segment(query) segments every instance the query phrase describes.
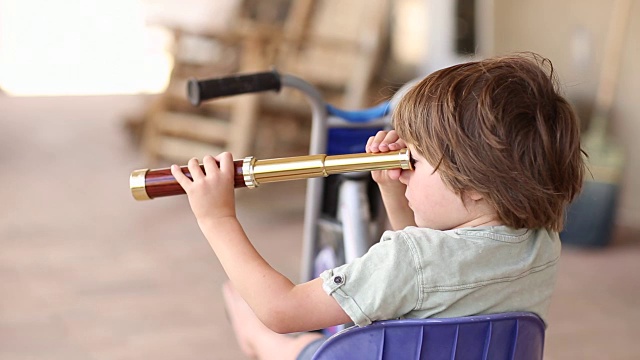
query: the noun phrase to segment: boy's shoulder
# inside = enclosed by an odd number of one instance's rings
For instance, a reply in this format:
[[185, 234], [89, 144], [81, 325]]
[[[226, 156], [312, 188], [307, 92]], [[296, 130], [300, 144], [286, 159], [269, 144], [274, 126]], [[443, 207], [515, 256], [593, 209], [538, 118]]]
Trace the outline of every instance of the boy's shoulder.
[[443, 231], [424, 228], [410, 227], [386, 234], [386, 241], [399, 244], [391, 246], [405, 248], [414, 260], [415, 267], [422, 270], [423, 288], [435, 291], [475, 288], [507, 279], [519, 279], [525, 275], [551, 268], [556, 264], [560, 256], [560, 241], [557, 233], [543, 229], [515, 229], [503, 226], [465, 228]]
[[540, 243], [544, 246], [557, 247], [559, 252], [559, 238], [557, 233], [543, 229], [525, 229], [527, 228], [516, 229], [505, 226], [496, 226], [474, 227], [446, 230], [437, 230], [411, 226], [404, 229], [396, 231], [388, 231], [383, 234], [380, 242], [402, 240], [408, 242], [414, 243], [419, 247], [436, 247], [440, 249], [448, 248], [453, 250], [460, 248], [465, 249], [499, 247], [507, 246], [510, 247], [525, 245], [530, 242]]

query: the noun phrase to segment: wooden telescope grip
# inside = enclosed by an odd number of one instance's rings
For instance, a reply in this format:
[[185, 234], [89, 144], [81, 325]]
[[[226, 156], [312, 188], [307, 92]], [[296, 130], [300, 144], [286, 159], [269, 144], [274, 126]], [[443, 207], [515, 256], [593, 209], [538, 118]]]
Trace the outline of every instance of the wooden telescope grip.
[[[333, 174], [391, 169], [395, 168], [408, 170], [412, 169], [410, 154], [407, 148], [402, 150], [384, 153], [365, 153], [338, 155], [326, 155], [322, 154], [282, 158], [260, 160], [250, 157], [234, 161], [235, 174], [234, 179], [235, 188], [244, 187], [254, 188], [263, 183], [303, 179], [318, 177], [325, 177]], [[173, 176], [169, 167], [160, 169], [143, 169], [132, 171], [130, 178], [130, 187], [133, 197], [137, 200], [147, 200], [160, 197], [185, 194], [183, 189]], [[192, 178], [187, 166], [182, 166], [181, 170], [187, 177]], [[205, 170], [202, 164], [201, 169]]]
[[[133, 171], [130, 178], [130, 187], [133, 195], [136, 200], [141, 200], [152, 199], [158, 197], [162, 197], [185, 194], [184, 190], [172, 174], [170, 168], [162, 168], [160, 169], [145, 169]], [[234, 183], [235, 188], [246, 186], [242, 172], [242, 168], [243, 160], [234, 160], [234, 166], [235, 170]], [[189, 179], [193, 179], [187, 166], [181, 166], [180, 169]], [[204, 165], [201, 164], [200, 167], [204, 173]]]

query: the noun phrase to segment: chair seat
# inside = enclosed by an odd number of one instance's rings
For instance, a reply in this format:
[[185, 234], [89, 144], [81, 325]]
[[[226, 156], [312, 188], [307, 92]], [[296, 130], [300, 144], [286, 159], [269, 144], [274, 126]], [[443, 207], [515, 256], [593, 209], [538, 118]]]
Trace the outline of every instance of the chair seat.
[[443, 359], [452, 360], [479, 359], [538, 360], [543, 358], [545, 324], [536, 314], [525, 312], [505, 313], [454, 318], [409, 319], [380, 321], [364, 327], [351, 327], [329, 338], [318, 350], [312, 359], [316, 360], [401, 359], [426, 359], [433, 360]]

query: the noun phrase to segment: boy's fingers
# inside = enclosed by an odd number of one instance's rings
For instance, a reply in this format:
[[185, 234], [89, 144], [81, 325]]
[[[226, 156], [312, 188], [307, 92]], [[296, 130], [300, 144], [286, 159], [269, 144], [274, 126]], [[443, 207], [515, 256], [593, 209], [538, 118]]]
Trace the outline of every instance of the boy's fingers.
[[374, 143], [378, 144], [382, 143], [387, 136], [388, 133], [385, 131], [379, 131], [376, 135], [375, 134]]
[[391, 151], [395, 150], [399, 150], [406, 147], [405, 142], [400, 138], [395, 130], [391, 130], [389, 131], [379, 131], [373, 136], [369, 137], [365, 146], [365, 151], [368, 153], [374, 153]]
[[369, 152], [376, 153], [380, 152], [379, 146], [386, 136], [387, 132], [385, 131], [378, 131], [375, 136], [369, 139], [367, 147]]
[[187, 184], [191, 183], [191, 181], [182, 171], [178, 165], [173, 164], [170, 168], [172, 174], [178, 183], [184, 188], [189, 185]]
[[395, 143], [399, 138], [397, 134], [394, 130], [392, 130], [388, 132], [382, 141], [382, 142], [386, 144]]
[[224, 152], [215, 157], [215, 160], [219, 162], [219, 167], [222, 172], [227, 173], [230, 171], [233, 172], [233, 158], [231, 153], [227, 152]]
[[388, 145], [390, 150], [399, 150], [407, 147], [405, 142], [401, 139], [398, 139], [398, 140]]
[[401, 169], [388, 169], [387, 172], [387, 176], [392, 180], [399, 180], [401, 173]]
[[206, 155], [203, 159], [203, 164], [205, 171], [206, 174], [212, 174], [217, 170], [218, 166], [214, 157], [210, 155]]
[[204, 178], [204, 174], [197, 159], [198, 158], [193, 158], [188, 161], [188, 165], [187, 165], [192, 178], [194, 181], [198, 179]]
[[395, 130], [387, 131], [380, 131], [372, 138], [370, 138], [367, 144], [367, 150], [370, 152], [386, 152], [392, 150], [398, 150], [406, 147], [405, 143], [399, 137]]
[[372, 152], [370, 147], [373, 142], [374, 136], [370, 136], [367, 141], [366, 145], [365, 146], [365, 151], [368, 153]]

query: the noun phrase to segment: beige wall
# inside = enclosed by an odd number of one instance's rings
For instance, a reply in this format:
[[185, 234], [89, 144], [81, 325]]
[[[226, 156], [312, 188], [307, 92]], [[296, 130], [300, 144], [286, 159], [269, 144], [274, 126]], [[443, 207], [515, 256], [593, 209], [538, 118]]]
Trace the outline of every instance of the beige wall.
[[[607, 0], [538, 0], [534, 1], [516, 0], [494, 0], [495, 29], [494, 38], [494, 53], [502, 54], [514, 51], [535, 51], [551, 59], [565, 88], [565, 93], [576, 105], [580, 103], [593, 104], [598, 86], [601, 65], [604, 57], [605, 42], [614, 2]], [[640, 1], [633, 0], [622, 57], [619, 76], [610, 123], [613, 137], [624, 147], [626, 154], [626, 166], [621, 185], [621, 196], [617, 221], [621, 225], [640, 229], [640, 51]], [[581, 53], [588, 57], [575, 57]]]

